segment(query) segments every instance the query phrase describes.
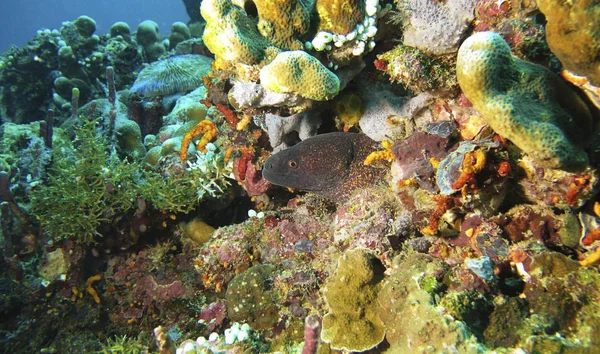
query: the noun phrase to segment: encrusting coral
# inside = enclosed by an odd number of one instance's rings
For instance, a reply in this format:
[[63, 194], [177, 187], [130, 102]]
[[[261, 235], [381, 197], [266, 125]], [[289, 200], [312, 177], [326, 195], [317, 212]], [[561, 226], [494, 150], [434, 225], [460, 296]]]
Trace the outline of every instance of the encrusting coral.
[[347, 251], [339, 260], [338, 266], [335, 274], [325, 287], [324, 293], [329, 309], [329, 313], [323, 317], [321, 339], [335, 349], [353, 351], [362, 351], [373, 348], [383, 340], [385, 333], [385, 328], [378, 314], [377, 296], [383, 277], [384, 267], [377, 258], [366, 250], [361, 248]]
[[594, 116], [582, 100], [566, 83], [543, 67], [527, 62], [512, 56], [509, 45], [497, 34], [490, 32], [479, 32], [468, 38], [460, 47], [457, 62], [457, 75], [459, 84], [465, 95], [496, 133], [510, 140], [544, 167], [566, 169], [583, 169], [588, 163], [588, 158], [583, 148], [590, 141], [597, 126]]
[[396, 6], [401, 13], [400, 17], [405, 17], [403, 23], [405, 28], [404, 33], [404, 44], [432, 54], [438, 55], [456, 52], [462, 39], [474, 17], [475, 0], [462, 0], [449, 2], [443, 1], [428, 0], [424, 1], [420, 0], [395, 0]]

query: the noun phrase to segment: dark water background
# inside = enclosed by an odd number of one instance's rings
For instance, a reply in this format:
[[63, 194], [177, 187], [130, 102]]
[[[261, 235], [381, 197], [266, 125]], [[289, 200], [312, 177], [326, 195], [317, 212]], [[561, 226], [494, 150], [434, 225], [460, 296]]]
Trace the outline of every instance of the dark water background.
[[159, 24], [161, 34], [169, 35], [172, 23], [178, 21], [187, 22], [189, 18], [181, 0], [27, 0], [0, 0], [0, 53], [4, 52], [12, 45], [23, 46], [34, 36], [37, 30], [42, 28], [59, 29], [63, 21], [71, 21], [82, 15], [87, 15], [96, 20], [97, 28], [96, 34], [103, 34], [107, 32], [112, 24], [118, 21], [124, 21], [129, 24], [133, 33], [139, 23], [147, 19], [153, 20]]

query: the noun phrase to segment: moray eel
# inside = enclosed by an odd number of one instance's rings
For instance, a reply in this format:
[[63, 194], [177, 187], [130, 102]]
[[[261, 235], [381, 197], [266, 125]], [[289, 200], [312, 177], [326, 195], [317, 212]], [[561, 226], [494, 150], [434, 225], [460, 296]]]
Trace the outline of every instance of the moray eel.
[[308, 191], [335, 201], [344, 201], [357, 189], [374, 185], [377, 181], [382, 179], [388, 169], [364, 165], [364, 161], [367, 156], [378, 148], [378, 144], [363, 134], [334, 132], [315, 136], [307, 139], [291, 147], [272, 155], [266, 160], [262, 173], [264, 178], [272, 184]]

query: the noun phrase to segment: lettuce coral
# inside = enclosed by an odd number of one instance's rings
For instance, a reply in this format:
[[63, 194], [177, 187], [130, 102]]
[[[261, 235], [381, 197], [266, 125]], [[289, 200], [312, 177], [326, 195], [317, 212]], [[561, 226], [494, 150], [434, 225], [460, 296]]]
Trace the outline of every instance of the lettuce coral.
[[468, 38], [461, 46], [457, 60], [457, 75], [459, 84], [465, 95], [496, 133], [510, 140], [544, 167], [566, 169], [582, 169], [588, 164], [588, 158], [583, 148], [592, 137], [596, 127], [592, 113], [578, 95], [569, 88], [566, 83], [543, 67], [527, 62], [512, 56], [510, 48], [500, 35], [490, 32], [480, 32]]
[[194, 90], [203, 84], [202, 77], [207, 75], [211, 70], [212, 59], [201, 55], [186, 54], [172, 57], [155, 62], [143, 69], [130, 89], [132, 91], [148, 97], [167, 95]]

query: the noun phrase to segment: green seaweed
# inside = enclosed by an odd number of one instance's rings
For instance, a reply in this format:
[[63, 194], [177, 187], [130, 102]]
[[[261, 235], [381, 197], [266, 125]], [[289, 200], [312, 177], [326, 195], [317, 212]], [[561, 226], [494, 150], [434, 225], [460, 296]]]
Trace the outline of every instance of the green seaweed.
[[71, 146], [55, 148], [47, 183], [39, 184], [32, 192], [32, 213], [40, 222], [45, 234], [53, 241], [58, 241], [73, 238], [79, 243], [90, 244], [98, 242], [96, 237], [101, 237], [100, 229], [103, 224], [112, 223], [134, 212], [138, 206], [138, 199], [141, 198], [156, 210], [187, 213], [197, 207], [200, 201], [209, 196], [217, 197], [226, 193], [225, 187], [229, 184], [219, 171], [224, 168], [220, 154], [213, 155], [212, 170], [197, 168], [189, 168], [179, 174], [169, 174], [165, 176], [157, 171], [144, 169], [141, 163], [136, 161], [130, 162], [119, 158], [116, 151], [109, 145], [108, 138], [97, 134], [98, 119], [90, 121], [80, 118], [75, 129], [75, 138]]

